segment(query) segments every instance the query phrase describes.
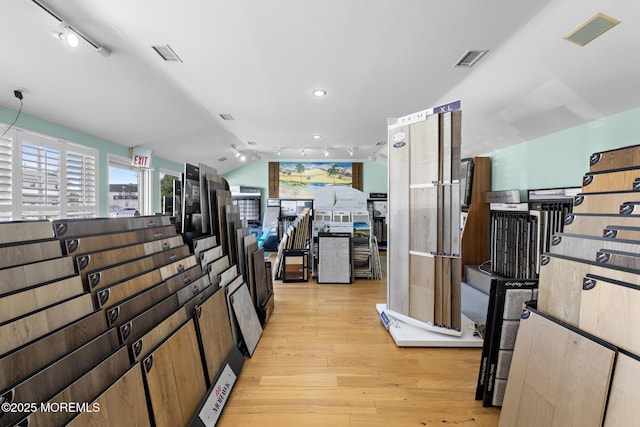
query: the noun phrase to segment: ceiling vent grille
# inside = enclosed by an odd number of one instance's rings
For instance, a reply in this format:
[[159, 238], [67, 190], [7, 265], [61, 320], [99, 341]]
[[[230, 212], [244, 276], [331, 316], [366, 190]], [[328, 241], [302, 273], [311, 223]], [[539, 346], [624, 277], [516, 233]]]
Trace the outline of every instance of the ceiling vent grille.
[[170, 62], [183, 62], [181, 59], [169, 45], [165, 45], [163, 46], [159, 45], [155, 45], [150, 47], [165, 61]]
[[218, 115], [224, 120], [231, 121], [235, 120], [233, 116], [229, 113], [222, 113]]
[[454, 67], [462, 67], [467, 68], [471, 67], [481, 59], [489, 50], [468, 50], [454, 65]]
[[255, 141], [248, 141], [247, 144], [250, 145], [257, 145], [257, 142]]
[[580, 46], [584, 46], [603, 34], [621, 22], [604, 14], [599, 13], [584, 23], [563, 38]]
[[218, 159], [219, 162], [223, 162], [229, 159], [225, 158], [227, 157], [222, 157]]

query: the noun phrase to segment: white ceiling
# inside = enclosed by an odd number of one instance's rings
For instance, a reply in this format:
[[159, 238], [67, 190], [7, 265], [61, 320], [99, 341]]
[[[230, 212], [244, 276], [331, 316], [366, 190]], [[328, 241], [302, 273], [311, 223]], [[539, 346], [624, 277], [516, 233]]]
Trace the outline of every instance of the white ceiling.
[[[59, 22], [30, 0], [2, 0], [0, 7], [0, 105], [18, 109], [13, 89], [25, 88], [23, 112], [123, 145], [151, 148], [155, 155], [179, 162], [205, 163], [223, 173], [243, 165], [232, 155], [231, 144], [242, 150], [254, 150], [264, 158], [276, 158], [276, 148], [282, 147], [282, 158], [298, 158], [303, 147], [311, 158], [322, 158], [321, 148], [329, 147], [331, 158], [348, 159], [347, 148], [354, 147], [354, 159], [365, 159], [373, 152], [386, 152], [375, 144], [386, 140], [387, 117], [398, 117], [458, 99], [463, 101], [463, 157], [480, 154], [640, 106], [640, 61], [637, 56], [640, 39], [640, 2], [625, 0], [392, 0], [183, 0], [41, 0], [46, 5], [89, 38], [113, 51], [110, 57], [100, 56], [87, 42], [72, 50], [51, 36]], [[623, 22], [583, 48], [563, 40], [563, 36], [597, 13], [607, 14]], [[490, 49], [489, 53], [471, 69], [451, 67], [468, 49]], [[169, 44], [184, 62], [165, 63], [149, 46]], [[320, 87], [329, 93], [325, 98], [314, 98], [311, 92]], [[222, 121], [220, 113], [231, 113], [236, 121]]]

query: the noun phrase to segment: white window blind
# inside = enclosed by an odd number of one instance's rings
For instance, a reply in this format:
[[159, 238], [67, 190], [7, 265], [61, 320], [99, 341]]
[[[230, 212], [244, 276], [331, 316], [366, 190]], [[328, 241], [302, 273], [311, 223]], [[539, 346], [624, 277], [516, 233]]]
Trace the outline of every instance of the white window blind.
[[67, 217], [91, 217], [95, 216], [96, 208], [96, 157], [82, 153], [68, 151], [66, 157], [66, 195], [68, 212]]
[[11, 130], [11, 138], [0, 138], [0, 220], [24, 220], [84, 217], [95, 217], [97, 212], [97, 168], [98, 150], [66, 142], [20, 130]]
[[[0, 221], [5, 220], [10, 220], [12, 215], [12, 140], [7, 136], [0, 138]], [[0, 135], [7, 128], [3, 126], [0, 126]]]

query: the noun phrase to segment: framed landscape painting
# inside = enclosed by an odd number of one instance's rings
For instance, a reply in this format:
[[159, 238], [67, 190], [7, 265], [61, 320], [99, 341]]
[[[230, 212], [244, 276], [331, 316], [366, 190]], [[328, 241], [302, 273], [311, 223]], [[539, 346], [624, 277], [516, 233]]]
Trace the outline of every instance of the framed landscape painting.
[[352, 163], [342, 162], [279, 162], [279, 197], [284, 199], [289, 198], [304, 198], [313, 199], [315, 194], [316, 189], [332, 185], [352, 187]]

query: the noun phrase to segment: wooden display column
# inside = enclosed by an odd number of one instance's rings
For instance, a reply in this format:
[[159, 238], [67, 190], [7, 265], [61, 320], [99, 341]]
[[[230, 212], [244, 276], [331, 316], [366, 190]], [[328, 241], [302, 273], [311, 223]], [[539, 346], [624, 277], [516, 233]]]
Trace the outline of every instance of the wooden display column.
[[477, 340], [464, 337], [468, 324], [461, 311], [460, 184], [461, 111], [459, 101], [448, 105], [427, 110], [397, 119], [389, 119], [389, 212], [387, 304], [380, 317], [387, 327], [390, 318], [397, 322], [388, 329], [398, 345], [425, 346], [478, 346]]
[[461, 251], [462, 267], [464, 276], [464, 266], [469, 265], [479, 265], [489, 260], [490, 244], [490, 213], [489, 204], [484, 202], [484, 193], [491, 190], [491, 157], [475, 157], [474, 160], [471, 201], [467, 210], [467, 218], [462, 234]]

